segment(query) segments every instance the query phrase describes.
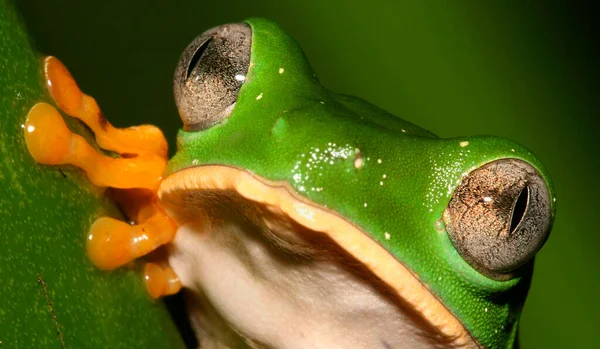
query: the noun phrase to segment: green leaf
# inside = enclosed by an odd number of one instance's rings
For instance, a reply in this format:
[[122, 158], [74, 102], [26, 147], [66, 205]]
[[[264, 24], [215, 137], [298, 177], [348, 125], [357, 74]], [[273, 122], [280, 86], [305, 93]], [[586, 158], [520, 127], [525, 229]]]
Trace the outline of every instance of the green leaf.
[[[28, 110], [37, 102], [45, 101], [51, 103], [42, 78], [40, 56], [33, 49], [21, 20], [7, 0], [0, 0], [0, 348], [184, 348], [183, 343], [162, 302], [155, 302], [147, 295], [140, 272], [132, 269], [104, 272], [95, 269], [88, 260], [85, 251], [85, 241], [89, 225], [101, 215], [118, 214], [112, 204], [103, 198], [101, 190], [91, 185], [81, 170], [68, 166], [55, 167], [39, 165], [30, 156], [24, 144], [23, 128]], [[69, 128], [86, 135], [86, 129], [79, 123], [67, 117]]]

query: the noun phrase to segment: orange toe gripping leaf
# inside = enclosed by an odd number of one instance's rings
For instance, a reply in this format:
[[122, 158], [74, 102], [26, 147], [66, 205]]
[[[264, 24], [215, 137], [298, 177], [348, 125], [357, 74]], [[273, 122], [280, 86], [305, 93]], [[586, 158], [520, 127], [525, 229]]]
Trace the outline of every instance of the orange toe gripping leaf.
[[[28, 151], [37, 162], [47, 165], [73, 165], [84, 170], [91, 182], [99, 187], [109, 187], [109, 193], [133, 224], [108, 217], [101, 217], [91, 225], [87, 242], [87, 251], [90, 259], [99, 269], [110, 270], [115, 269], [151, 252], [174, 238], [177, 227], [173, 220], [165, 214], [158, 204], [157, 191], [167, 163], [167, 143], [160, 129], [150, 125], [145, 125], [121, 129], [113, 127], [104, 117], [94, 99], [82, 93], [66, 67], [55, 57], [49, 56], [44, 59], [44, 71], [48, 89], [57, 106], [65, 113], [82, 121], [94, 132], [97, 144], [102, 149], [116, 153], [118, 157], [107, 156], [97, 151], [85, 141], [83, 137], [70, 131], [56, 108], [48, 103], [38, 103], [30, 109], [24, 129]], [[147, 263], [144, 269], [144, 279], [149, 292], [154, 298], [178, 292], [181, 287], [178, 277], [165, 262], [158, 263]]]

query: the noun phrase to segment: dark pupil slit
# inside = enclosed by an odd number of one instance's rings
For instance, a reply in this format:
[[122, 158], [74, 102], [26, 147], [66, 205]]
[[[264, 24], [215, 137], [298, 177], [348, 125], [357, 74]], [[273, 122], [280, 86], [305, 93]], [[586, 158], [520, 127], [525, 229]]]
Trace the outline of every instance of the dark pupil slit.
[[204, 52], [212, 40], [212, 37], [210, 38], [204, 42], [202, 44], [196, 51], [191, 59], [187, 69], [186, 80], [189, 78], [194, 68], [198, 63]]
[[520, 193], [513, 207], [509, 234], [512, 234], [516, 229], [522, 220], [525, 214], [527, 207], [528, 202], [529, 190], [528, 186], [525, 186]]

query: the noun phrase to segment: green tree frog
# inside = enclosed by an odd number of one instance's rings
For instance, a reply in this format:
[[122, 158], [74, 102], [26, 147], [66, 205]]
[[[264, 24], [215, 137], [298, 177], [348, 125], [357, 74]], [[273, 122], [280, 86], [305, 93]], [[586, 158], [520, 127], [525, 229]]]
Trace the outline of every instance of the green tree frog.
[[[166, 244], [166, 259], [145, 269], [152, 295], [172, 294], [183, 287], [191, 323], [201, 348], [366, 348], [469, 347], [504, 348], [516, 346], [519, 317], [531, 280], [534, 256], [548, 237], [555, 214], [555, 200], [550, 178], [538, 159], [521, 145], [496, 137], [467, 137], [443, 139], [355, 97], [332, 93], [321, 85], [296, 42], [274, 23], [263, 19], [252, 19], [242, 23], [219, 26], [201, 34], [184, 51], [175, 71], [174, 94], [183, 126], [177, 137], [177, 154], [166, 164], [163, 135], [150, 127], [112, 130], [91, 98], [82, 94], [63, 67], [47, 59], [46, 72], [51, 93], [60, 108], [86, 122], [95, 131], [99, 146], [123, 155], [116, 158], [98, 154], [66, 136], [64, 146], [52, 154], [75, 153], [59, 159], [40, 160], [52, 146], [39, 140], [58, 118], [51, 105], [35, 106], [29, 114], [26, 137], [31, 154], [45, 164], [74, 164], [84, 169], [95, 184], [124, 190], [128, 215], [137, 217], [133, 226], [109, 217], [99, 218], [90, 229], [88, 252], [96, 265], [110, 270]], [[52, 113], [55, 121], [42, 123]], [[78, 147], [87, 149], [83, 158]]]

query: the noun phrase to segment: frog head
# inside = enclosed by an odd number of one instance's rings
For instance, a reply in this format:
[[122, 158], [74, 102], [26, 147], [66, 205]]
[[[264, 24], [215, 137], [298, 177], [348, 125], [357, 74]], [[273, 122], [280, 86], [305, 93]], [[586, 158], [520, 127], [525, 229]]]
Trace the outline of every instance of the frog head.
[[355, 97], [336, 94], [321, 86], [297, 43], [273, 22], [253, 18], [244, 23], [219, 26], [199, 35], [183, 53], [175, 73], [175, 99], [184, 126], [178, 135], [178, 147], [158, 192], [161, 204], [180, 226], [170, 250], [170, 262], [186, 290], [192, 324], [201, 344], [239, 345], [294, 348], [457, 346], [509, 347], [515, 344], [519, 317], [532, 276], [533, 258], [548, 237], [555, 211], [554, 195], [549, 176], [537, 158], [520, 145], [498, 137], [467, 137], [443, 139]]

